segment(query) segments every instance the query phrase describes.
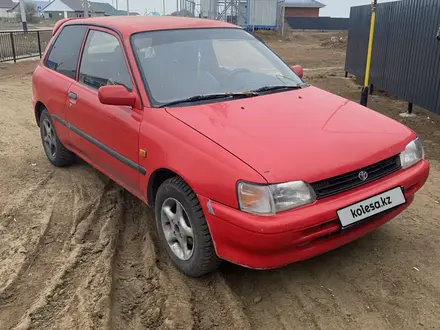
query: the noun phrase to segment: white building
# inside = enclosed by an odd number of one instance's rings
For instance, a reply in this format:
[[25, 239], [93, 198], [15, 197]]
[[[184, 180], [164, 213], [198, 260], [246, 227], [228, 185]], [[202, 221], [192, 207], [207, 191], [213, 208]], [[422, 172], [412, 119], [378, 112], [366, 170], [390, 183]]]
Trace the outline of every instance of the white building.
[[200, 0], [200, 17], [211, 19], [218, 19], [234, 23], [248, 29], [275, 29], [277, 25], [278, 9], [278, 0]]
[[11, 9], [17, 4], [10, 0], [0, 0], [0, 18], [5, 18], [14, 16], [8, 12]]
[[251, 30], [256, 29], [275, 29], [277, 25], [278, 11], [278, 0], [248, 0], [244, 3], [240, 3], [239, 8], [238, 24], [240, 25], [240, 18], [245, 17], [246, 21], [246, 28]]

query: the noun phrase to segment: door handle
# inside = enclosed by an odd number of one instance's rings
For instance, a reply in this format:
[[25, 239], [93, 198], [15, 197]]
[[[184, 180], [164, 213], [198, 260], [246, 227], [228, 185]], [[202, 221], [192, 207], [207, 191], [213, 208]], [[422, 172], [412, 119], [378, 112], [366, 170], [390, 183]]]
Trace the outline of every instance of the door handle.
[[73, 92], [69, 92], [68, 95], [69, 99], [73, 101], [76, 101], [77, 99], [77, 94]]

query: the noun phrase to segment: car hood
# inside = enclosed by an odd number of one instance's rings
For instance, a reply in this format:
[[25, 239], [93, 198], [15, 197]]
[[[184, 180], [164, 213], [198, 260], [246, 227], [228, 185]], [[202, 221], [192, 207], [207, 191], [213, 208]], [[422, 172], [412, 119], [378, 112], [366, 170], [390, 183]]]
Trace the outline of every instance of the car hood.
[[225, 102], [175, 108], [166, 108], [167, 112], [215, 142], [259, 172], [268, 182], [273, 183], [297, 180], [313, 182], [356, 170], [397, 154], [416, 136], [409, 128], [385, 116], [358, 104], [314, 87], [307, 87], [303, 89]]

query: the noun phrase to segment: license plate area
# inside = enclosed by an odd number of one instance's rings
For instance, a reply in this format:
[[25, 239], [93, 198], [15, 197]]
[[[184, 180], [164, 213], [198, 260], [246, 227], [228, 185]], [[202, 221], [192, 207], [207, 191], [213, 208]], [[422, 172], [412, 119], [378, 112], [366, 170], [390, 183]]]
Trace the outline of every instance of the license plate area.
[[389, 190], [363, 200], [341, 209], [336, 212], [343, 228], [344, 229], [383, 212], [390, 210], [406, 203], [406, 199], [402, 187], [396, 187]]

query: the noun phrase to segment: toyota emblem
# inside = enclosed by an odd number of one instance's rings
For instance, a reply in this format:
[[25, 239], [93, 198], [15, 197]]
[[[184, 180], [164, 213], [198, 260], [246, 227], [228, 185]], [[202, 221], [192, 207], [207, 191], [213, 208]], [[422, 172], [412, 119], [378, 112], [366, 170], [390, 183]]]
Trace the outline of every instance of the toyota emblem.
[[359, 172], [358, 176], [360, 180], [364, 181], [367, 180], [368, 176], [368, 173], [366, 171], [362, 171], [360, 172]]

